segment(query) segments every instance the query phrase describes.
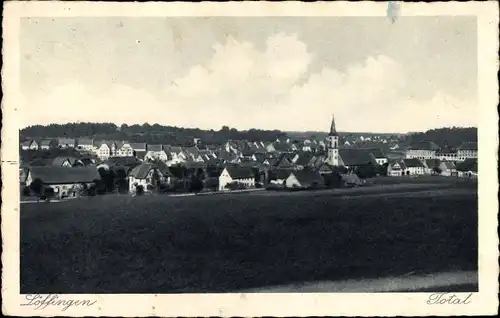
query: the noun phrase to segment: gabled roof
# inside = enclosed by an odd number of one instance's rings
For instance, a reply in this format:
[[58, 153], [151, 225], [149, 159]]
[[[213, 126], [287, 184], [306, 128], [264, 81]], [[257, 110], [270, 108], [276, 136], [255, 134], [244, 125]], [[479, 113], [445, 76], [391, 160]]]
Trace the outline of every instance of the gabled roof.
[[137, 158], [128, 156], [130, 157], [111, 157], [107, 159], [107, 160], [103, 162], [110, 167], [117, 166], [136, 166], [140, 164], [140, 162]]
[[162, 145], [160, 144], [156, 144], [152, 145], [147, 145], [147, 151], [158, 152], [162, 151], [163, 149]]
[[155, 168], [155, 167], [153, 164], [149, 163], [141, 163], [141, 164], [135, 167], [129, 172], [129, 176], [132, 177], [139, 179], [145, 179], [148, 174], [150, 171], [151, 170]]
[[84, 138], [80, 138], [79, 140], [78, 138], [77, 144], [80, 145], [90, 146], [93, 145], [93, 139]]
[[54, 143], [54, 140], [50, 139], [44, 139], [40, 141], [40, 146], [51, 146], [49, 145]]
[[147, 152], [145, 151], [136, 150], [135, 153], [136, 157], [142, 160], [142, 158], [143, 160]]
[[75, 139], [71, 138], [59, 138], [58, 140], [58, 144], [61, 145], [71, 144], [75, 144]]
[[23, 146], [29, 146], [35, 141], [31, 140], [27, 140], [25, 141], [24, 141], [20, 144]]
[[[398, 161], [391, 163], [391, 165], [392, 169], [397, 170], [401, 169], [402, 170], [408, 169], [407, 168], [404, 162], [402, 161]], [[397, 169], [399, 168], [394, 168], [395, 165], [397, 165], [401, 168]]]
[[474, 159], [470, 158], [472, 159], [467, 159], [462, 162], [458, 163], [456, 166], [456, 170], [461, 171], [470, 171], [477, 172], [478, 170], [478, 164], [477, 159]]
[[455, 169], [456, 169], [455, 164], [452, 162], [445, 161], [442, 163], [445, 168], [450, 170]]
[[341, 177], [344, 182], [348, 184], [354, 184], [359, 185], [362, 183], [359, 177], [355, 174], [341, 174]]
[[425, 162], [426, 166], [431, 169], [437, 167], [441, 164], [441, 161], [438, 159], [426, 159]]
[[225, 169], [226, 169], [232, 179], [239, 179], [254, 178], [254, 174], [251, 168], [243, 167], [239, 167], [227, 165]]
[[408, 159], [403, 159], [403, 161], [408, 168], [413, 167], [424, 167], [423, 163], [418, 159], [416, 158], [410, 158]]
[[315, 156], [311, 153], [307, 152], [303, 152], [299, 154], [299, 157], [294, 164], [302, 166], [307, 166], [311, 161], [311, 159]]
[[34, 180], [38, 178], [42, 180], [46, 184], [61, 184], [84, 183], [89, 183], [94, 181], [92, 180], [101, 179], [95, 167], [80, 167], [76, 168], [56, 167], [31, 167], [29, 170], [31, 175], [31, 179]]
[[289, 177], [294, 176], [299, 182], [302, 186], [308, 186], [313, 184], [314, 183], [322, 184], [324, 183], [324, 179], [323, 178], [318, 172], [306, 169], [302, 170], [294, 171], [291, 172]]
[[144, 152], [147, 148], [147, 147], [146, 143], [130, 143], [131, 148], [134, 150], [144, 150]]
[[462, 143], [458, 148], [458, 150], [478, 150], [477, 142], [465, 142], [467, 143]]

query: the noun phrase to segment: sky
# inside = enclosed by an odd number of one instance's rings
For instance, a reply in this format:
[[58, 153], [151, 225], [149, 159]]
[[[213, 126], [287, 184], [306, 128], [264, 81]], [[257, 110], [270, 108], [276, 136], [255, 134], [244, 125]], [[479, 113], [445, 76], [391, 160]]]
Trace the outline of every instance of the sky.
[[76, 122], [107, 122], [133, 124], [145, 123], [218, 130], [225, 125], [239, 129], [255, 128], [294, 131], [327, 131], [334, 113], [338, 131], [393, 132], [423, 131], [440, 127], [477, 125], [477, 34], [475, 17], [444, 16], [440, 17], [400, 17], [394, 24], [384, 17], [97, 17], [23, 18], [21, 22], [20, 55], [20, 72], [22, 125]]

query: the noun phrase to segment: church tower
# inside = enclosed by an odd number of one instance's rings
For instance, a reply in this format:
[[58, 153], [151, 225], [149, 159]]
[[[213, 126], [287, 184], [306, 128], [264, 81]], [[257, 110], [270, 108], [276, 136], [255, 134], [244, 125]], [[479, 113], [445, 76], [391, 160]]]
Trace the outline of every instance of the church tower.
[[339, 136], [336, 130], [334, 117], [332, 114], [332, 118], [330, 130], [328, 137], [326, 138], [327, 142], [326, 141], [327, 155], [327, 163], [333, 166], [339, 166]]

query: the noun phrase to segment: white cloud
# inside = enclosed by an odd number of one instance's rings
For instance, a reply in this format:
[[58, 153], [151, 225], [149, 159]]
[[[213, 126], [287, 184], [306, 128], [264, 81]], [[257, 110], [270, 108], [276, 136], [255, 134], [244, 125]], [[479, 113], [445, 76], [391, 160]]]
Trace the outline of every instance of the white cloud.
[[412, 85], [411, 74], [404, 73], [404, 66], [384, 55], [372, 56], [341, 71], [326, 67], [319, 72], [310, 74], [309, 68], [315, 56], [307, 50], [306, 45], [293, 35], [278, 34], [269, 38], [264, 49], [260, 50], [251, 43], [239, 41], [231, 37], [213, 47], [215, 53], [205, 64], [193, 66], [183, 77], [173, 80], [157, 99], [146, 92], [123, 86], [116, 86], [111, 90], [96, 96], [86, 91], [82, 85], [67, 85], [32, 100], [33, 111], [28, 112], [26, 120], [30, 123], [46, 123], [56, 120], [61, 122], [78, 120], [124, 122], [129, 124], [147, 122], [181, 126], [219, 129], [222, 125], [240, 128], [257, 128], [296, 130], [328, 130], [331, 114], [335, 113], [338, 129], [345, 131], [371, 131], [378, 132], [423, 130], [443, 126], [476, 124], [476, 108], [474, 100], [466, 101], [460, 100], [438, 91], [432, 100], [414, 100], [405, 94], [405, 87]]

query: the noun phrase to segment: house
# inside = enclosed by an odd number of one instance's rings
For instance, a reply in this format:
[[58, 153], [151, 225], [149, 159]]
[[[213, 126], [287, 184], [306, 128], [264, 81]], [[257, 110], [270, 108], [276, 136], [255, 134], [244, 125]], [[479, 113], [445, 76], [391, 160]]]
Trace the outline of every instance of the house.
[[50, 139], [44, 139], [40, 141], [40, 149], [43, 150], [47, 150], [51, 149], [56, 148], [56, 142], [54, 140]]
[[270, 184], [274, 184], [283, 185], [290, 174], [292, 170], [281, 169], [277, 169], [268, 172], [268, 181]]
[[478, 164], [477, 159], [471, 158], [470, 158], [458, 163], [456, 166], [457, 173], [459, 177], [476, 178], [478, 177]]
[[39, 146], [37, 142], [34, 140], [27, 140], [21, 143], [21, 149], [24, 150], [38, 150]]
[[147, 144], [145, 143], [130, 143], [130, 147], [131, 147], [133, 151], [141, 151], [146, 152], [147, 150]]
[[467, 159], [478, 158], [478, 151], [477, 142], [468, 142], [463, 144], [457, 148], [457, 154], [458, 160], [463, 161]]
[[254, 173], [251, 168], [234, 166], [226, 166], [219, 176], [219, 190], [227, 190], [227, 185], [234, 182], [240, 184], [250, 188], [255, 187], [255, 177]]
[[[142, 186], [144, 191], [145, 192], [150, 191], [150, 188], [155, 186], [156, 181], [164, 183], [170, 182], [170, 175], [163, 175], [157, 165], [150, 163], [142, 163], [135, 167], [130, 171], [128, 175], [129, 183], [129, 192], [134, 193], [138, 186]], [[157, 178], [157, 180], [154, 179]]]
[[361, 179], [355, 174], [341, 174], [341, 178], [343, 186], [346, 187], [354, 187], [362, 185]]
[[440, 166], [441, 164], [441, 160], [439, 159], [425, 159], [427, 160], [423, 160], [423, 162], [425, 166], [425, 173], [433, 175], [434, 174], [438, 174], [435, 172], [441, 170]]
[[427, 159], [431, 159], [436, 158], [436, 152], [439, 151], [440, 147], [435, 144], [434, 142], [428, 141], [421, 141], [423, 142], [415, 143], [413, 144], [408, 147], [406, 151], [406, 158], [410, 159], [415, 158], [424, 160]]
[[76, 145], [75, 139], [71, 138], [58, 138], [57, 142], [59, 143], [57, 144], [59, 148], [75, 148], [75, 143]]
[[127, 173], [132, 169], [142, 163], [141, 162], [140, 160], [134, 157], [130, 157], [126, 156], [124, 157], [110, 157], [105, 161], [97, 166], [97, 170], [101, 168], [103, 168], [106, 170], [112, 170], [116, 172], [117, 170], [122, 169]]
[[439, 168], [441, 171], [441, 175], [446, 176], [454, 176], [458, 175], [455, 164], [452, 162], [447, 161], [443, 161], [439, 166]]
[[285, 181], [286, 188], [316, 188], [324, 186], [324, 179], [318, 172], [308, 169], [303, 170], [295, 171], [290, 172], [290, 174]]
[[107, 142], [103, 141], [94, 141], [94, 150], [96, 154], [100, 160], [107, 160], [112, 154], [112, 148]]
[[276, 150], [276, 148], [275, 148], [273, 143], [268, 142], [266, 146], [265, 147], [266, 151], [269, 152], [275, 152]]
[[42, 166], [40, 167], [30, 167], [28, 171], [28, 175], [26, 179], [26, 185], [29, 187], [34, 180], [39, 179], [43, 182], [44, 187], [49, 187], [53, 189], [56, 196], [60, 198], [67, 197], [74, 197], [85, 187], [91, 186], [95, 180], [99, 180], [100, 177], [97, 171], [94, 167], [81, 167], [75, 168], [47, 166]]
[[94, 143], [93, 139], [83, 138], [79, 139], [78, 139], [76, 148], [79, 150], [89, 151], [90, 152], [94, 151]]
[[396, 161], [394, 162], [390, 162], [388, 166], [388, 170], [387, 175], [395, 177], [396, 176], [402, 176], [406, 174], [406, 167], [403, 161]]
[[420, 159], [416, 158], [406, 158], [408, 159], [403, 159], [403, 161], [406, 167], [405, 172], [406, 175], [422, 175], [426, 173], [426, 170], [424, 165]]
[[131, 144], [126, 141], [120, 141], [122, 142], [117, 142], [115, 143], [116, 147], [116, 152], [115, 150], [114, 156], [123, 157], [133, 157], [134, 155], [134, 150], [131, 145]]
[[156, 159], [162, 161], [168, 161], [169, 158], [167, 154], [163, 149], [163, 146], [159, 144], [156, 145], [148, 145], [147, 148], [147, 152], [145, 156], [146, 161], [147, 160], [154, 160]]
[[370, 149], [367, 149], [367, 151], [369, 151], [375, 159], [376, 163], [379, 165], [383, 165], [388, 162], [388, 159], [383, 150], [379, 148], [374, 148]]
[[308, 152], [300, 152], [294, 162], [298, 169], [303, 169], [309, 165], [311, 161], [314, 156], [312, 153]]
[[67, 157], [59, 156], [52, 159], [52, 163], [51, 165], [55, 167], [72, 167], [72, 161]]

